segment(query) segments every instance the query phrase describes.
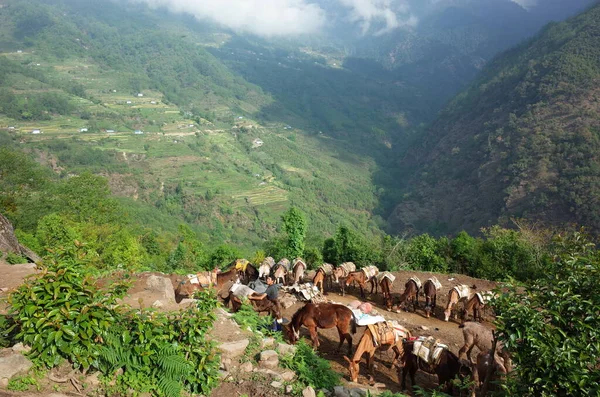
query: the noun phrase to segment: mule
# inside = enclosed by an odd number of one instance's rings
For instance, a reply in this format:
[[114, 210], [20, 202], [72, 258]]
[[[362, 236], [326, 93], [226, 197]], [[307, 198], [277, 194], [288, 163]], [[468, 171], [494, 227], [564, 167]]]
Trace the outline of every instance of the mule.
[[292, 285], [297, 284], [304, 278], [304, 274], [307, 266], [306, 265], [304, 261], [300, 258], [295, 258], [293, 261], [292, 271], [291, 276], [292, 274], [292, 278], [290, 280], [290, 284]]
[[[464, 354], [470, 362], [471, 360], [471, 353], [474, 347], [476, 347], [482, 352], [488, 352], [492, 350], [494, 336], [492, 330], [476, 322], [465, 322], [458, 327], [462, 329], [464, 343], [457, 354], [460, 359]], [[498, 364], [502, 368], [502, 372], [509, 372], [512, 368], [512, 364], [509, 352], [506, 350], [501, 342], [497, 342], [496, 351], [494, 357]]]
[[[372, 295], [374, 288], [377, 295], [378, 288], [375, 276], [378, 272], [377, 268], [373, 266], [368, 267], [357, 271], [350, 272], [346, 278], [344, 283], [345, 287], [356, 281], [359, 285], [361, 297], [363, 299], [365, 299], [364, 288], [367, 282], [371, 284], [371, 289], [370, 294]], [[367, 275], [367, 269], [374, 268], [374, 273], [370, 276]]]
[[470, 287], [466, 285], [460, 285], [452, 288], [448, 293], [448, 302], [446, 308], [444, 312], [444, 320], [447, 322], [452, 314], [455, 320], [457, 319], [457, 315], [456, 310], [453, 314], [453, 307], [462, 301], [465, 305], [470, 295]]
[[343, 297], [345, 294], [345, 290], [344, 286], [345, 284], [345, 280], [351, 272], [356, 271], [356, 265], [351, 262], [344, 262], [333, 270], [333, 278], [338, 285], [340, 286], [340, 290]]
[[201, 274], [209, 273], [211, 274], [210, 278], [207, 278], [208, 284], [202, 284], [201, 282], [193, 283], [193, 279], [187, 278], [179, 282], [175, 291], [175, 297], [176, 303], [180, 303], [185, 298], [191, 298], [196, 291], [206, 288], [212, 287], [217, 290], [217, 294], [221, 295], [220, 293], [229, 289], [232, 284], [238, 281], [239, 276], [236, 269], [231, 269], [222, 273], [214, 269], [212, 272], [202, 272], [195, 276], [199, 279]]
[[425, 283], [423, 287], [423, 291], [425, 298], [425, 308], [426, 318], [430, 318], [430, 314], [433, 312], [434, 314], [437, 303], [437, 287], [432, 279], [428, 279]]
[[259, 272], [258, 278], [264, 279], [265, 278], [270, 275], [272, 269], [275, 264], [275, 260], [271, 257], [266, 257], [261, 263], [258, 270]]
[[343, 357], [349, 364], [350, 380], [355, 383], [358, 381], [359, 371], [359, 364], [364, 354], [367, 353], [367, 368], [369, 375], [369, 382], [373, 382], [373, 372], [374, 358], [376, 351], [387, 351], [391, 348], [394, 352], [394, 357], [390, 365], [391, 370], [398, 362], [398, 358], [402, 356], [404, 352], [403, 347], [404, 338], [410, 338], [411, 334], [407, 329], [404, 336], [396, 338], [395, 335], [391, 335], [391, 339], [384, 342], [394, 342], [392, 343], [380, 343], [376, 345], [374, 341], [374, 337], [371, 329], [367, 327], [360, 339], [352, 359], [345, 356]]
[[388, 311], [391, 311], [393, 306], [392, 301], [391, 291], [392, 283], [390, 279], [386, 277], [382, 277], [380, 281], [380, 286], [382, 293], [385, 306]]
[[452, 394], [452, 381], [456, 376], [463, 377], [471, 375], [471, 368], [469, 364], [461, 362], [458, 357], [447, 349], [445, 349], [440, 353], [440, 357], [437, 364], [429, 364], [413, 353], [414, 341], [406, 341], [403, 346], [404, 352], [402, 359], [403, 367], [397, 367], [398, 375], [401, 380], [401, 389], [406, 391], [406, 374], [410, 375], [412, 387], [416, 386], [415, 379], [415, 374], [419, 369], [430, 374], [436, 374], [438, 378], [439, 387], [443, 387], [445, 392]]
[[[474, 385], [474, 393], [471, 395], [476, 395], [477, 390], [481, 396], [486, 396], [488, 391], [495, 391], [497, 382], [506, 376], [507, 372], [506, 368], [503, 366], [492, 356], [491, 351], [481, 351], [477, 356], [473, 371]], [[486, 376], [488, 378], [486, 383]]]
[[247, 285], [249, 283], [259, 278], [259, 272], [250, 262], [245, 259], [238, 259], [233, 262], [234, 267], [237, 271], [239, 276], [242, 283]]
[[313, 285], [319, 287], [322, 294], [324, 294], [324, 284], [329, 284], [329, 290], [331, 290], [332, 284], [333, 270], [333, 265], [327, 263], [323, 263], [317, 270], [314, 277], [312, 281]]
[[485, 307], [490, 298], [493, 293], [487, 292], [482, 293], [478, 293], [472, 296], [467, 302], [461, 313], [461, 317], [463, 322], [468, 320], [468, 316], [469, 312], [472, 312], [474, 321], [482, 322], [483, 320], [481, 313]]
[[416, 280], [411, 277], [405, 284], [405, 290], [401, 295], [398, 302], [398, 307], [404, 302], [412, 302], [413, 312], [416, 312], [418, 305], [418, 300], [420, 287]]
[[337, 349], [339, 352], [345, 339], [348, 342], [349, 354], [352, 354], [352, 337], [350, 333], [356, 333], [356, 325], [352, 311], [348, 307], [339, 304], [325, 303], [318, 304], [308, 303], [294, 314], [289, 324], [284, 327], [288, 338], [292, 344], [296, 343], [300, 337], [300, 328], [304, 325], [310, 332], [313, 348], [317, 349], [320, 344], [318, 339], [317, 328], [326, 329], [336, 327], [340, 338], [340, 341]]
[[285, 266], [281, 264], [277, 263], [272, 269], [271, 268], [275, 282], [278, 283], [284, 284], [287, 276], [288, 272]]

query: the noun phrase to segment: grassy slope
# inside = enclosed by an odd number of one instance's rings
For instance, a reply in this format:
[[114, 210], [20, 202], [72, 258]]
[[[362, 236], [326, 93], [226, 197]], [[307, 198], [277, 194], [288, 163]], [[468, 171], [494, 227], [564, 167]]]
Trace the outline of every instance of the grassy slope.
[[[179, 77], [167, 69], [162, 76], [177, 76], [181, 81], [156, 81], [145, 60], [134, 59], [124, 50], [119, 55], [103, 49], [131, 45], [170, 47], [175, 32], [144, 34], [149, 23], [142, 12], [124, 27], [118, 24], [128, 20], [126, 14], [113, 23], [107, 18], [90, 21], [88, 16], [72, 18], [79, 11], [71, 7], [66, 17], [59, 12], [64, 5], [39, 8], [54, 22], [46, 29], [15, 40], [15, 16], [19, 3], [11, 1], [10, 6], [0, 10], [2, 53], [15, 67], [2, 84], [19, 98], [29, 98], [43, 92], [56, 92], [67, 97], [74, 108], [66, 114], [47, 114], [47, 120], [22, 120], [0, 115], [0, 127], [16, 127], [14, 134], [24, 149], [39, 149], [43, 159], [54, 158], [64, 174], [89, 170], [108, 176], [114, 193], [138, 200], [124, 202], [139, 219], [147, 219], [158, 210], [157, 218], [171, 215], [195, 225], [207, 240], [232, 242], [247, 247], [255, 247], [273, 234], [281, 213], [293, 203], [308, 213], [311, 234], [328, 235], [340, 224], [346, 223], [368, 234], [377, 232], [378, 228], [369, 213], [376, 205], [375, 191], [370, 178], [376, 166], [368, 157], [354, 154], [346, 144], [329, 137], [305, 133], [301, 130], [284, 128], [285, 124], [276, 120], [260, 123], [252, 118], [264, 107], [273, 104], [274, 99], [259, 88], [243, 81], [202, 48], [190, 55], [192, 44], [184, 42], [170, 54], [153, 54], [165, 58], [152, 64], [158, 68], [172, 56], [174, 62], [185, 68], [187, 54], [196, 59], [198, 68], [207, 74], [188, 81], [185, 69]], [[215, 35], [195, 32], [178, 25], [177, 35], [186, 32], [188, 41], [205, 41], [211, 46]], [[64, 88], [74, 82], [84, 87], [84, 95], [74, 95]], [[263, 147], [252, 148], [252, 143], [257, 137], [264, 141]], [[146, 133], [137, 137], [131, 132], [137, 128]], [[29, 134], [36, 127], [44, 132], [39, 135]], [[61, 41], [53, 43], [57, 31], [61, 32]], [[80, 133], [79, 128], [90, 128], [89, 133]]]

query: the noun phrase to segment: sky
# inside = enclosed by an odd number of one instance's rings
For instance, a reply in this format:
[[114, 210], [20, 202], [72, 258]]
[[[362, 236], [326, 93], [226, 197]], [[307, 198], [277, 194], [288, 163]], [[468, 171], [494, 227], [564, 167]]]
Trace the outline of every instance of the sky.
[[[209, 19], [217, 22], [237, 32], [244, 33], [249, 33], [264, 37], [287, 36], [294, 36], [306, 34], [316, 34], [323, 31], [332, 16], [315, 0], [131, 0], [138, 2], [145, 3], [153, 7], [165, 7], [174, 12], [185, 12], [194, 16], [198, 19]], [[410, 13], [406, 0], [330, 0], [342, 12], [347, 22], [357, 24], [362, 34], [368, 34], [379, 35], [401, 27], [415, 26], [418, 22], [416, 17]], [[334, 16], [339, 19], [339, 14]]]

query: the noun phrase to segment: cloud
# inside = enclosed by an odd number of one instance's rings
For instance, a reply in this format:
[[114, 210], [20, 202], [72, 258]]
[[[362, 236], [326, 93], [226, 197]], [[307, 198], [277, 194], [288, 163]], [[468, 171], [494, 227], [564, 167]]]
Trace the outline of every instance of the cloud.
[[183, 12], [188, 13], [199, 19], [211, 19], [237, 32], [254, 34], [265, 37], [298, 35], [318, 33], [325, 24], [326, 18], [324, 10], [316, 4], [301, 0], [131, 0], [137, 2], [145, 3], [152, 7], [165, 7], [174, 12]]
[[337, 0], [344, 6], [350, 9], [350, 21], [360, 23], [363, 35], [369, 33], [374, 25], [376, 30], [373, 34], [378, 35], [386, 33], [399, 27], [408, 26], [415, 26], [417, 23], [417, 18], [409, 13], [409, 8], [406, 3], [401, 1], [385, 0]]
[[538, 1], [536, 0], [512, 0], [513, 2], [518, 4], [523, 7], [523, 8], [528, 9], [536, 5]]

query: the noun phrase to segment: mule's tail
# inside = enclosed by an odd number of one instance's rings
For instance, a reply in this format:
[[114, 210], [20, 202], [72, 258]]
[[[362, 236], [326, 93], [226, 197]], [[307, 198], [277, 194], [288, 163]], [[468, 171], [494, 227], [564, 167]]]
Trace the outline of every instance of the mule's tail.
[[351, 321], [351, 333], [354, 334], [356, 333], [357, 329], [356, 324], [356, 320], [353, 314]]

